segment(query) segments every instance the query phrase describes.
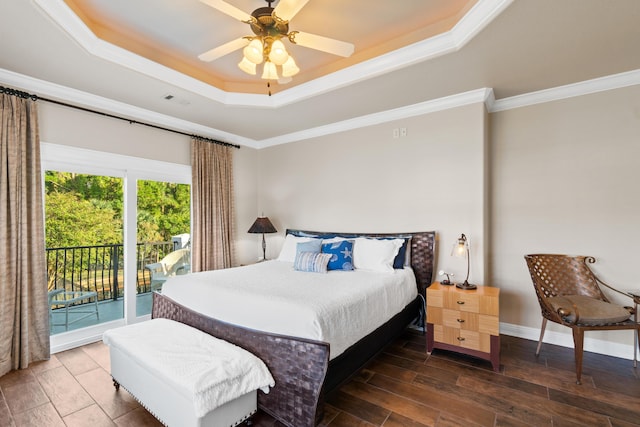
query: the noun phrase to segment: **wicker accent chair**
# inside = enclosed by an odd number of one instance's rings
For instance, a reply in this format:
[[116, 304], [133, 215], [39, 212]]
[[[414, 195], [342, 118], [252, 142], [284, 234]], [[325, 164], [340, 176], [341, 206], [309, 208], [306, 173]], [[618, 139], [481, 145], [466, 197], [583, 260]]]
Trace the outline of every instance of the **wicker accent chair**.
[[[548, 320], [571, 328], [573, 333], [577, 384], [581, 384], [584, 332], [594, 330], [635, 330], [634, 349], [634, 367], [637, 366], [635, 345], [640, 338], [640, 324], [636, 322], [637, 316], [635, 309], [640, 302], [640, 298], [613, 288], [599, 279], [587, 265], [595, 262], [595, 258], [587, 256], [575, 256], [544, 254], [530, 254], [525, 257], [540, 305], [543, 318], [539, 342], [536, 351], [536, 356], [539, 355], [546, 326]], [[635, 307], [624, 307], [610, 302], [601, 290], [600, 284], [633, 300]]]

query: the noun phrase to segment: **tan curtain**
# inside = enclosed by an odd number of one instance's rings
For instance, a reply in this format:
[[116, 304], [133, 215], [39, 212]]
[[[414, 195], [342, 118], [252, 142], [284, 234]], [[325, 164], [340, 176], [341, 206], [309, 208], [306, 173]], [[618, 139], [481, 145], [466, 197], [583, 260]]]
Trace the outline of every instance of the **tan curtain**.
[[40, 159], [40, 149], [36, 103], [32, 100], [2, 93], [0, 100], [0, 301], [0, 376], [13, 369], [25, 369], [32, 362], [50, 358], [48, 302], [47, 296], [42, 186]]
[[234, 244], [233, 235], [235, 216], [233, 194], [233, 148], [231, 147], [193, 138], [191, 150], [192, 178], [192, 196], [193, 216], [191, 245], [192, 249], [192, 271], [197, 272], [232, 267], [234, 254]]

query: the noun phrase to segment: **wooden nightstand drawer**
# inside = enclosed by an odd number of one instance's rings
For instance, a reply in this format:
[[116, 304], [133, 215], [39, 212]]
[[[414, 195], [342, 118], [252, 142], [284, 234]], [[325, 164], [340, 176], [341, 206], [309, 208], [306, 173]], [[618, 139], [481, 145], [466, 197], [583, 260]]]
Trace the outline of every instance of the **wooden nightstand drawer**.
[[435, 348], [455, 351], [490, 360], [494, 370], [499, 371], [499, 289], [486, 286], [480, 286], [475, 290], [462, 290], [452, 286], [444, 286], [438, 283], [434, 283], [427, 290], [426, 304], [427, 320], [427, 351], [430, 352]]
[[460, 311], [447, 309], [443, 309], [442, 322], [443, 326], [447, 327], [460, 329], [473, 330], [477, 331], [479, 326], [478, 321], [478, 315], [475, 313], [471, 313]]

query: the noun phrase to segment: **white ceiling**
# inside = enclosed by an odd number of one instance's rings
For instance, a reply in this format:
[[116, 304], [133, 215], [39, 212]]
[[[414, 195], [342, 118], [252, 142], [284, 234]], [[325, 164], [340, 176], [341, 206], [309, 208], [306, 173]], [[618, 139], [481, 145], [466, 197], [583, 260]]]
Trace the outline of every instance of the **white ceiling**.
[[[259, 91], [264, 82], [236, 71], [239, 51], [209, 65], [209, 77], [187, 72], [175, 61], [162, 65], [163, 58], [149, 59], [98, 38], [93, 31], [106, 35], [92, 20], [93, 32], [62, 0], [1, 0], [3, 22], [0, 28], [0, 84], [78, 103], [231, 142], [256, 147], [293, 140], [299, 133], [322, 129], [412, 106], [485, 88], [492, 88], [497, 100], [592, 79], [640, 69], [640, 0], [478, 0], [455, 26], [445, 15], [445, 23], [431, 23], [415, 18], [423, 7], [441, 8], [448, 0], [404, 0], [387, 3], [356, 0], [311, 0], [293, 20], [290, 27], [355, 43], [357, 51], [348, 63], [339, 63], [330, 55], [297, 46], [294, 54], [301, 70], [299, 81], [275, 89], [272, 98]], [[96, 8], [130, 39], [133, 31], [160, 46], [171, 43], [177, 52], [198, 53], [248, 33], [245, 25], [195, 0], [73, 0]], [[262, 0], [227, 0], [245, 12], [266, 5]], [[386, 37], [393, 41], [377, 50], [370, 46], [381, 36], [379, 28], [387, 29]], [[449, 29], [442, 34], [415, 40], [447, 25]], [[398, 29], [398, 22], [406, 22], [406, 36]], [[368, 32], [354, 22], [371, 24]], [[163, 99], [169, 93], [175, 97], [173, 101]]]

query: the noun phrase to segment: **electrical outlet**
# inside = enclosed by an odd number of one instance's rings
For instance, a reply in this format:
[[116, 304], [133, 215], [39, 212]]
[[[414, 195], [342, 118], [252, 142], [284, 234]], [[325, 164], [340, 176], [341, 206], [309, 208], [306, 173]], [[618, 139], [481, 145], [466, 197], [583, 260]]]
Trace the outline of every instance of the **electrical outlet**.
[[403, 127], [404, 128], [400, 128], [400, 136], [402, 137], [406, 137], [407, 135], [407, 128]]

